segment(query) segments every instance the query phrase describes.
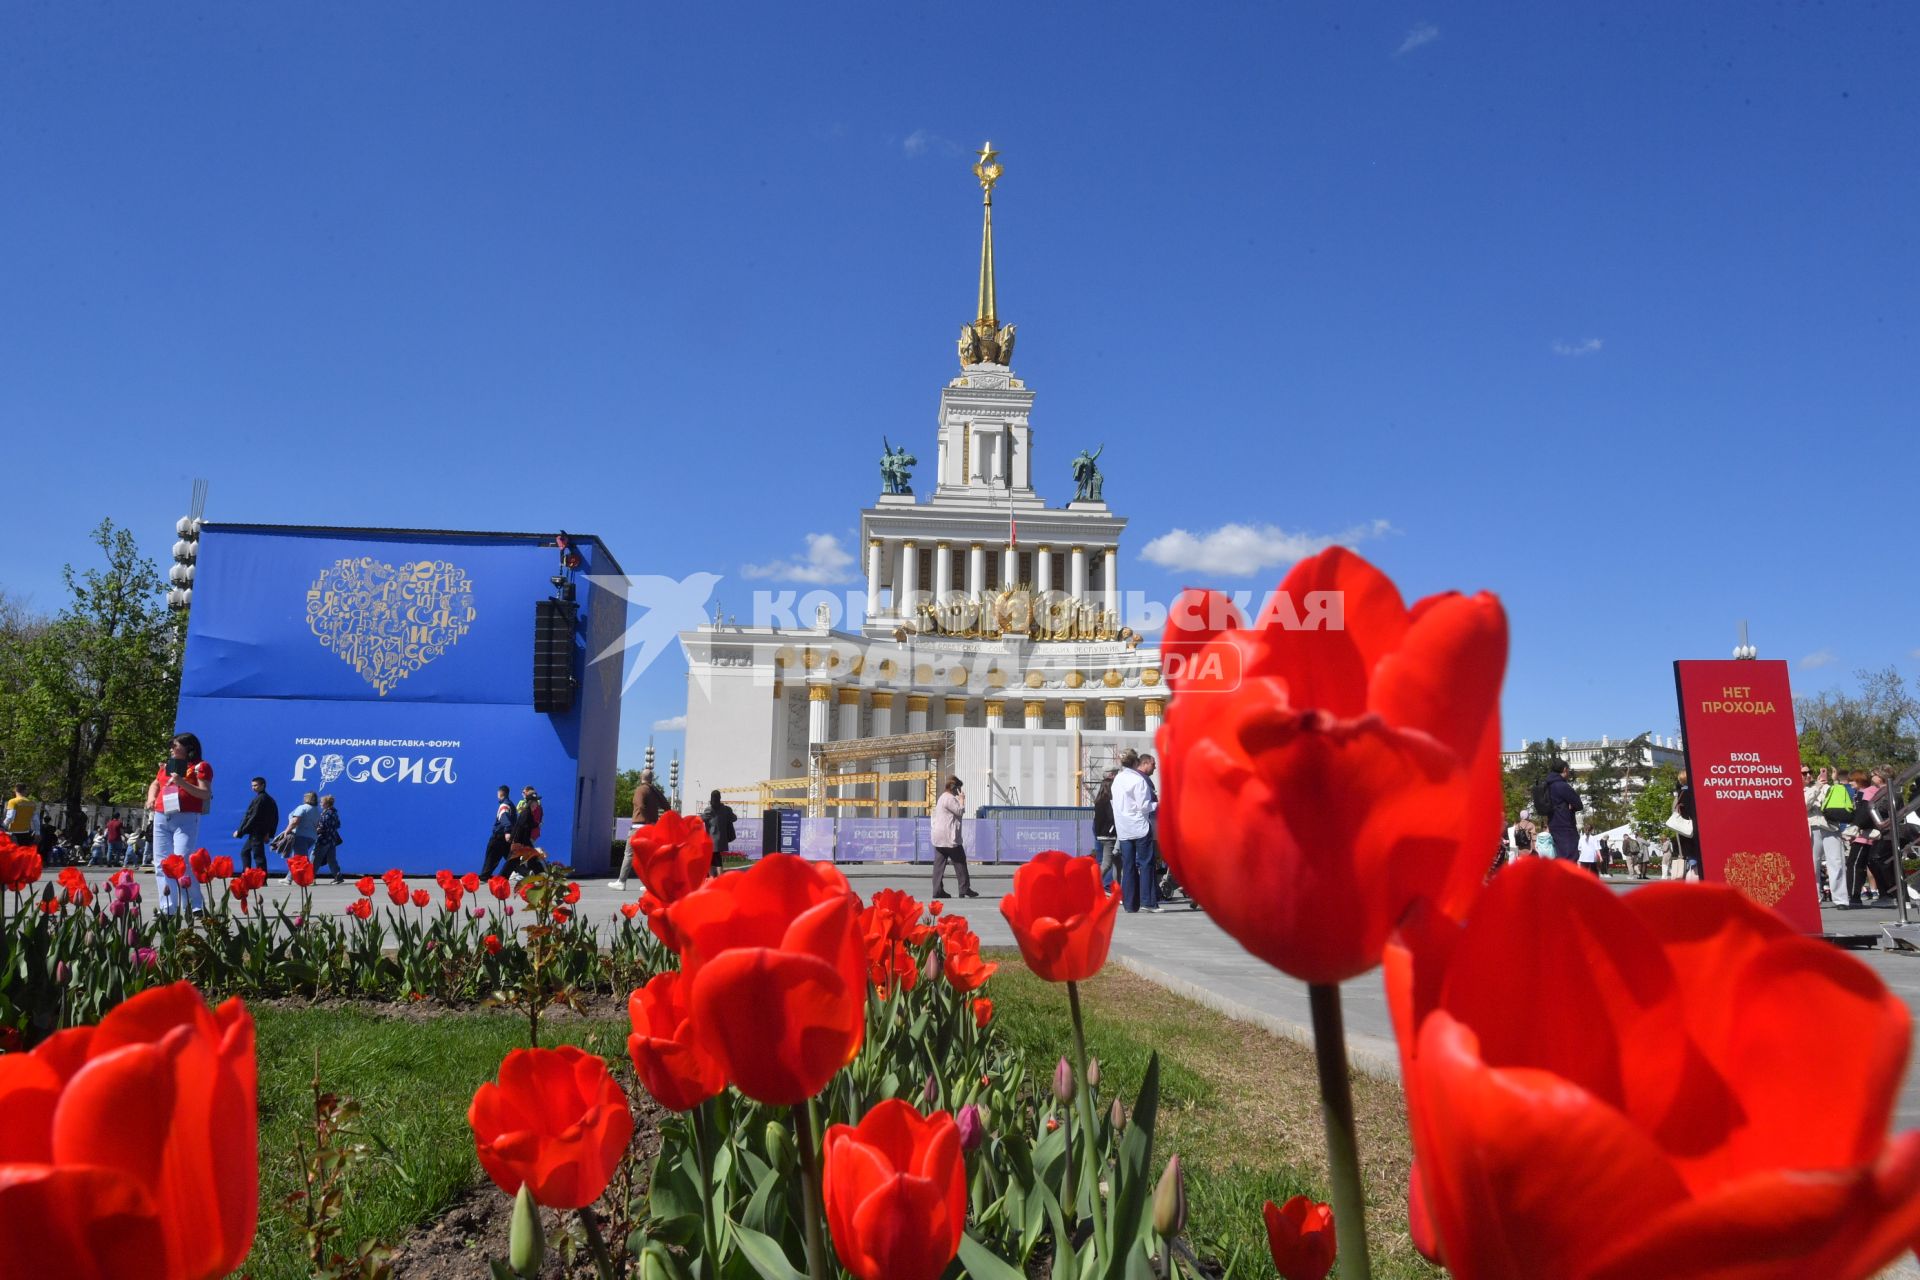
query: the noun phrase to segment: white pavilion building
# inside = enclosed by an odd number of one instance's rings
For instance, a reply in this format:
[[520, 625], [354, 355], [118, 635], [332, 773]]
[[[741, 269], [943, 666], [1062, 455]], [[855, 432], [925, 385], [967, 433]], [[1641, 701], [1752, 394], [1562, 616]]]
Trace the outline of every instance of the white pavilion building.
[[[1055, 452], [1042, 472], [1031, 417], [1035, 395], [1011, 368], [1015, 326], [999, 323], [993, 261], [992, 193], [1002, 170], [989, 143], [973, 168], [984, 192], [978, 313], [961, 331], [959, 372], [941, 390], [928, 493], [913, 492], [908, 451], [890, 446], [880, 496], [860, 514], [866, 590], [858, 627], [835, 628], [825, 608], [815, 628], [742, 625], [719, 620], [679, 634], [689, 665], [684, 793], [694, 809], [717, 787], [744, 816], [766, 805], [801, 805], [817, 816], [898, 818], [923, 814], [947, 772], [964, 779], [970, 805], [1066, 808], [1089, 805], [1102, 774], [1124, 747], [1148, 751], [1166, 700], [1157, 651], [1122, 625], [1118, 547], [1127, 522], [1102, 501], [1098, 454]], [[1042, 473], [1074, 488], [1073, 500], [1051, 506], [1035, 484]]]

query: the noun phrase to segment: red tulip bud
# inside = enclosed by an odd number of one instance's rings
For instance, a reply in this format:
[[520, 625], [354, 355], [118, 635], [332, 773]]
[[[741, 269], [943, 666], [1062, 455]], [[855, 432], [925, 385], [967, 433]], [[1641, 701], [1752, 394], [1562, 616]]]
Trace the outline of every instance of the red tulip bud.
[[1099, 1062], [1097, 1058], [1090, 1058], [1086, 1074], [1086, 1080], [1089, 1087], [1097, 1088], [1100, 1082], [1101, 1075]]
[[1071, 1104], [1076, 1095], [1076, 1078], [1071, 1066], [1066, 1057], [1062, 1056], [1059, 1060], [1053, 1080], [1053, 1091], [1056, 1098], [1063, 1104]]
[[1127, 1117], [1120, 1098], [1116, 1096], [1113, 1100], [1109, 1113], [1110, 1124], [1114, 1132], [1117, 1133], [1124, 1129]]
[[923, 1086], [922, 1103], [922, 1110], [928, 1112], [933, 1111], [938, 1095], [937, 1081], [933, 1075], [929, 1073]]
[[943, 962], [940, 948], [936, 947], [928, 953], [920, 974], [923, 981], [930, 984], [938, 982], [943, 972]]

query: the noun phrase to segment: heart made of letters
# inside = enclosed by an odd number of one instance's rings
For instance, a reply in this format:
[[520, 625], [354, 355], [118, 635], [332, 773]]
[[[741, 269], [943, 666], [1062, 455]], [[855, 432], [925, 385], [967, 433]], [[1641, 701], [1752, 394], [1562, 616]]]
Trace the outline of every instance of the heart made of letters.
[[1778, 852], [1769, 851], [1762, 853], [1738, 852], [1729, 857], [1725, 870], [1725, 879], [1755, 901], [1770, 908], [1778, 904], [1787, 894], [1794, 883], [1796, 876], [1791, 863]]
[[354, 669], [382, 698], [406, 677], [448, 652], [468, 631], [476, 616], [471, 582], [463, 569], [442, 560], [421, 560], [396, 566], [368, 557], [342, 559], [322, 571], [307, 591], [306, 621], [321, 644]]

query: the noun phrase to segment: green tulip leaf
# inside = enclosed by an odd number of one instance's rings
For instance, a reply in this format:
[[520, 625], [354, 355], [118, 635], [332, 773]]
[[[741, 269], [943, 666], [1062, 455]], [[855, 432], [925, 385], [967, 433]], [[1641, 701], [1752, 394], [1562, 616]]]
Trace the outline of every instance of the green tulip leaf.
[[970, 1233], [962, 1235], [958, 1256], [971, 1280], [1025, 1280], [1024, 1273], [999, 1257]]
[[780, 1244], [771, 1237], [735, 1222], [734, 1226], [735, 1238], [741, 1252], [762, 1280], [807, 1280], [805, 1274], [793, 1267]]

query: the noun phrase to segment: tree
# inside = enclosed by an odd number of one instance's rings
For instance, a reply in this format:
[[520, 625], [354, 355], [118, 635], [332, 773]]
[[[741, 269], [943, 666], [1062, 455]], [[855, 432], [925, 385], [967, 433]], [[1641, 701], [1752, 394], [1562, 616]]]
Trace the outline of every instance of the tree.
[[1895, 667], [1874, 671], [1858, 670], [1859, 693], [1827, 691], [1794, 700], [1803, 761], [1819, 767], [1867, 768], [1912, 763], [1920, 753], [1920, 704]]
[[1662, 764], [1653, 770], [1646, 784], [1633, 799], [1630, 806], [1630, 818], [1635, 831], [1642, 839], [1657, 840], [1665, 836], [1665, 822], [1673, 810], [1674, 797], [1677, 786], [1677, 768], [1671, 764]]
[[1590, 830], [1597, 832], [1611, 830], [1628, 822], [1634, 794], [1646, 783], [1647, 736], [1642, 735], [1629, 742], [1602, 747], [1595, 755], [1594, 762], [1581, 779], [1584, 802]]
[[38, 780], [74, 817], [87, 801], [130, 803], [140, 799], [174, 729], [184, 635], [183, 616], [169, 612], [164, 603], [164, 581], [155, 563], [141, 555], [131, 534], [105, 519], [91, 537], [105, 557], [105, 567], [77, 570], [69, 564], [62, 573], [71, 598], [60, 613], [34, 630], [3, 678], [19, 681], [19, 715], [8, 727], [8, 744], [21, 754], [16, 776]]
[[631, 816], [633, 795], [638, 786], [642, 770], [632, 768], [619, 770], [616, 777], [613, 802], [615, 820]]

